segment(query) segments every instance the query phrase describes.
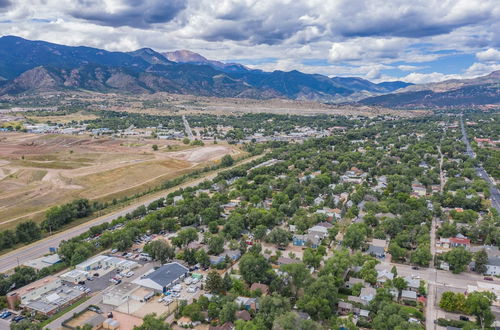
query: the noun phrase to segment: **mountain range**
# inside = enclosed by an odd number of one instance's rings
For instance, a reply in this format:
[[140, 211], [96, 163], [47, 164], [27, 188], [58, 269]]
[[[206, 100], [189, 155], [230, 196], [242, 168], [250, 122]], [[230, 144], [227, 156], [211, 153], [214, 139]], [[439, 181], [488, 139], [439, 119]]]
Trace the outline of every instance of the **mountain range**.
[[339, 77], [331, 78], [318, 74], [308, 74], [297, 71], [284, 72], [280, 71], [267, 72], [252, 69], [236, 63], [224, 63], [207, 59], [200, 55], [186, 50], [164, 53], [160, 53], [146, 47], [132, 52], [114, 52], [88, 47], [73, 47], [41, 41], [32, 41], [13, 36], [0, 37], [0, 95], [76, 89], [103, 92], [152, 93], [161, 91], [175, 93], [222, 97], [240, 97], [264, 99], [271, 98], [284, 98], [304, 100], [334, 101], [356, 95], [371, 96], [395, 91], [410, 84], [402, 82], [393, 82], [376, 84], [364, 79]]
[[500, 71], [495, 71], [487, 75], [471, 79], [454, 79], [441, 82], [408, 86], [393, 93], [366, 98], [359, 102], [366, 105], [405, 109], [410, 108], [432, 108], [455, 107], [466, 107], [492, 105], [500, 105]]
[[403, 108], [479, 104], [499, 104], [499, 72], [480, 78], [469, 80], [458, 80], [426, 85], [415, 85], [400, 81], [374, 83], [364, 79], [352, 77], [330, 77], [319, 74], [307, 74], [295, 70], [287, 72], [278, 70], [271, 72], [253, 69], [237, 63], [226, 63], [208, 59], [199, 54], [186, 50], [161, 53], [149, 48], [143, 48], [130, 52], [113, 52], [85, 46], [74, 47], [41, 41], [33, 41], [14, 36], [0, 37], [0, 95], [71, 90], [85, 90], [106, 93], [147, 93], [164, 92], [204, 96], [253, 98], [260, 99], [281, 98], [327, 102], [358, 102], [368, 105]]

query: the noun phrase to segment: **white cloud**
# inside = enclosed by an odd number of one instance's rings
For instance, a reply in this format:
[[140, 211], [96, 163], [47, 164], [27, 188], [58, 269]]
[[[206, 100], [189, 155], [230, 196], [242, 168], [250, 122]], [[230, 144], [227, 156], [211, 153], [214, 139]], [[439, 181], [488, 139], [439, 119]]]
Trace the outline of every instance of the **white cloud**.
[[333, 62], [339, 62], [353, 60], [372, 60], [376, 58], [392, 59], [397, 58], [402, 51], [404, 46], [410, 44], [409, 40], [401, 38], [378, 38], [366, 37], [364, 38], [356, 38], [343, 42], [333, 43], [329, 52], [329, 60]]
[[459, 75], [449, 75], [437, 72], [427, 73], [419, 73], [413, 72], [399, 79], [402, 81], [418, 84], [422, 84], [434, 82], [439, 82], [451, 79], [459, 79], [462, 77]]
[[476, 58], [481, 61], [500, 61], [500, 51], [496, 49], [492, 48], [487, 49], [487, 50], [476, 53]]
[[477, 62], [472, 64], [468, 69], [467, 67], [466, 74], [468, 76], [477, 76], [486, 75], [494, 71], [500, 70], [500, 63], [491, 63], [487, 64], [483, 63], [477, 63]]
[[[294, 69], [331, 75], [354, 75], [377, 80], [387, 78], [382, 70], [396, 67], [409, 73], [407, 80], [443, 79], [448, 76], [440, 73], [415, 76], [418, 69], [416, 64], [435, 60], [446, 54], [436, 51], [457, 49], [466, 54], [476, 54], [479, 63], [499, 61], [500, 37], [500, 8], [497, 0], [459, 0], [451, 1], [423, 0], [411, 2], [404, 0], [337, 0], [333, 1], [315, 0], [222, 0], [218, 1], [202, 0], [80, 0], [32, 0], [10, 1], [11, 5], [5, 8], [0, 17], [0, 35], [12, 34], [31, 39], [39, 39], [71, 45], [86, 45], [113, 50], [131, 50], [142, 47], [150, 47], [160, 51], [180, 49], [189, 49], [214, 59], [277, 59], [272, 62], [258, 67], [269, 68]], [[328, 59], [332, 65], [326, 66], [301, 64], [307, 59]], [[473, 68], [462, 68], [462, 75], [487, 70], [478, 64]], [[45, 19], [55, 23], [43, 22], [36, 19]]]
[[400, 65], [398, 66], [397, 67], [397, 68], [403, 71], [413, 71], [424, 68], [422, 67], [411, 65]]

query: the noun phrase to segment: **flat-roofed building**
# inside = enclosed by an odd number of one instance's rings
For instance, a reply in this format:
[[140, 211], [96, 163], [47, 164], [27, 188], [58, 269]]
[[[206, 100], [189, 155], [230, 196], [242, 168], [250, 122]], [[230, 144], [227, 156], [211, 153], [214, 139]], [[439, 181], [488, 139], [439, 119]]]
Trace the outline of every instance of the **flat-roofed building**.
[[73, 283], [76, 284], [83, 281], [87, 280], [87, 279], [90, 275], [87, 271], [83, 271], [78, 269], [74, 269], [61, 275], [60, 276], [61, 279], [67, 282]]
[[146, 288], [152, 289], [156, 292], [164, 292], [168, 289], [179, 283], [189, 272], [188, 268], [176, 262], [172, 262], [164, 265], [157, 269], [149, 272], [137, 279], [132, 282]]

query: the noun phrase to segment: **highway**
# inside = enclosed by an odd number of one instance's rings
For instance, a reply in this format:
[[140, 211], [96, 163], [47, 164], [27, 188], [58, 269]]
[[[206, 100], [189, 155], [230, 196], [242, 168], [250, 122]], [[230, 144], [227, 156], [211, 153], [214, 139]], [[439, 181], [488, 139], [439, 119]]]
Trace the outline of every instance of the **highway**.
[[[220, 171], [226, 170], [229, 168], [223, 168], [207, 174], [202, 177], [163, 191], [154, 194], [143, 201], [132, 204], [120, 210], [107, 215], [102, 216], [48, 237], [0, 256], [0, 272], [4, 272], [14, 268], [32, 259], [37, 258], [49, 253], [49, 248], [53, 247], [57, 248], [62, 241], [79, 235], [83, 233], [93, 226], [112, 221], [131, 212], [141, 205], [147, 206], [152, 202], [168, 194], [181, 188], [193, 187], [206, 180], [211, 180], [215, 178]], [[232, 166], [234, 167], [252, 161], [263, 156], [254, 156]]]
[[[495, 208], [500, 213], [500, 192], [496, 186], [493, 180], [484, 169], [480, 164], [479, 167], [476, 167], [476, 173], [483, 179], [489, 183], [490, 187], [490, 194], [491, 206]], [[476, 158], [476, 156], [470, 145], [470, 144], [465, 128], [463, 120], [463, 116], [461, 116], [461, 121], [462, 139], [466, 146], [466, 154], [472, 158]]]

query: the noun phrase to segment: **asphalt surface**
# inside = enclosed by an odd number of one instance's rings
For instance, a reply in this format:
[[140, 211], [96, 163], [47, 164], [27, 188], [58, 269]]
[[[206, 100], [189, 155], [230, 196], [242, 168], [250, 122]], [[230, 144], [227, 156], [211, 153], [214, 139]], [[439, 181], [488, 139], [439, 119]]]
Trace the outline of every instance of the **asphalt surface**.
[[[490, 187], [490, 195], [491, 205], [500, 213], [500, 192], [496, 186], [495, 183], [482, 166], [480, 166], [475, 168], [477, 174], [483, 179], [489, 183]], [[463, 121], [463, 117], [461, 117], [461, 121], [462, 139], [466, 146], [466, 154], [472, 158], [476, 158], [476, 156], [470, 145], [470, 144], [464, 125]]]
[[[131, 212], [141, 205], [147, 206], [152, 202], [164, 196], [173, 191], [183, 188], [192, 187], [197, 185], [204, 181], [214, 179], [220, 171], [226, 170], [229, 168], [224, 168], [199, 178], [153, 195], [145, 201], [133, 204], [113, 213], [102, 216], [48, 237], [44, 239], [20, 248], [1, 256], [0, 259], [0, 272], [4, 272], [14, 268], [32, 259], [40, 257], [49, 253], [49, 248], [53, 247], [57, 248], [62, 241], [79, 235], [87, 231], [90, 227], [98, 225], [103, 223], [112, 221]], [[233, 165], [237, 166], [251, 161], [261, 156], [255, 156]]]

